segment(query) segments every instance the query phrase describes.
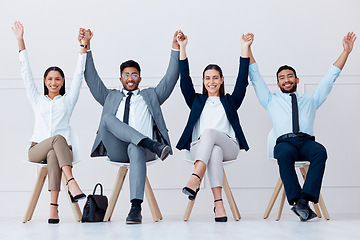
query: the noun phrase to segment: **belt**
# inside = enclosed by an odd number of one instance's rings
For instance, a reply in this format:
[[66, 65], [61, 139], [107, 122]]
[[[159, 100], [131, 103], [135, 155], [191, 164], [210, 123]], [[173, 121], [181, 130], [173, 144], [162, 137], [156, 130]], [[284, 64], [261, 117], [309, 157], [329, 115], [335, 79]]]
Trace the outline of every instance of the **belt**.
[[296, 134], [294, 133], [290, 133], [282, 135], [279, 137], [277, 138], [280, 139], [284, 139], [298, 137], [311, 137], [311, 135], [304, 133], [300, 132]]

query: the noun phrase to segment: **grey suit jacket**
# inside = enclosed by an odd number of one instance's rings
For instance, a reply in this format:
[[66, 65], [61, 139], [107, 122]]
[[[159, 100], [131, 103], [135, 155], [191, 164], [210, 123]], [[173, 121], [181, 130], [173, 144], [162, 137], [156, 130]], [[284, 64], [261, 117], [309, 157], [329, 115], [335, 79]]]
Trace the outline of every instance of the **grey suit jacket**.
[[[169, 64], [165, 75], [155, 88], [148, 88], [140, 91], [140, 93], [147, 105], [153, 120], [154, 130], [153, 139], [167, 144], [171, 147], [169, 136], [160, 106], [162, 105], [172, 92], [179, 77], [179, 52], [172, 50]], [[96, 71], [91, 51], [88, 51], [84, 75], [85, 76], [85, 80], [94, 98], [103, 106], [102, 117], [103, 117], [105, 113], [110, 113], [115, 116], [118, 108], [124, 96], [124, 95], [121, 91], [114, 89], [108, 89], [104, 84]], [[101, 118], [96, 138], [92, 148], [91, 155], [92, 157], [101, 156], [106, 156], [106, 150], [102, 142], [102, 126], [103, 122]]]

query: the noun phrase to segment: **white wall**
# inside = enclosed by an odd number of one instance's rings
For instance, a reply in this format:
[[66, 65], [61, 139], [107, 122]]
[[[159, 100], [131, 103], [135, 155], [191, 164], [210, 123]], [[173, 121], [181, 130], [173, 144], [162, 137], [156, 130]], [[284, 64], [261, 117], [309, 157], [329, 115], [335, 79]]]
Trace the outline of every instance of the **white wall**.
[[[277, 91], [274, 74], [280, 65], [287, 64], [294, 66], [300, 78], [299, 93], [311, 93], [323, 75], [342, 51], [341, 39], [349, 30], [360, 34], [358, 9], [360, 5], [359, 1], [268, 1], [264, 0], [242, 1], [192, 1], [188, 0], [152, 1], [73, 1], [21, 1], [0, 1], [0, 30], [1, 34], [0, 55], [0, 105], [2, 133], [0, 144], [2, 152], [0, 174], [0, 216], [13, 216], [22, 219], [37, 173], [36, 167], [25, 163], [28, 143], [33, 127], [33, 113], [27, 100], [20, 75], [16, 41], [11, 31], [13, 20], [23, 21], [25, 28], [25, 38], [33, 73], [40, 89], [42, 74], [49, 65], [58, 65], [65, 71], [68, 87], [75, 69], [78, 49], [77, 32], [79, 27], [91, 28], [95, 33], [91, 45], [97, 69], [108, 88], [119, 88], [118, 69], [120, 63], [130, 58], [138, 61], [142, 68], [142, 88], [155, 85], [165, 72], [168, 61], [173, 33], [180, 28], [189, 36], [188, 52], [194, 84], [200, 90], [202, 69], [209, 63], [218, 63], [224, 70], [227, 91], [231, 90], [237, 73], [241, 34], [251, 31], [256, 34], [253, 51], [262, 73], [271, 90]], [[358, 41], [346, 66], [325, 103], [318, 112], [315, 129], [316, 139], [325, 145], [329, 155], [322, 192], [330, 212], [359, 212], [360, 182], [358, 154], [360, 129], [358, 125], [360, 118], [358, 107], [360, 100], [359, 68], [360, 50]], [[247, 213], [262, 216], [278, 177], [277, 165], [266, 158], [266, 140], [271, 124], [266, 112], [257, 101], [253, 88], [249, 86], [246, 97], [239, 112], [241, 122], [250, 146], [250, 151], [241, 153], [237, 162], [226, 167], [227, 175], [240, 211], [244, 217]], [[74, 167], [74, 175], [85, 192], [90, 193], [95, 183], [102, 182], [109, 197], [118, 168], [99, 159], [91, 159], [89, 155], [98, 125], [101, 109], [84, 83], [71, 123], [79, 135], [82, 161]], [[174, 155], [149, 167], [148, 175], [163, 214], [177, 214], [181, 220], [188, 200], [180, 191], [191, 174], [192, 165], [184, 161], [184, 153], [174, 149]], [[184, 127], [189, 113], [177, 84], [172, 95], [162, 107], [173, 145], [177, 142]], [[204, 183], [193, 212], [194, 217], [198, 213], [211, 214], [212, 200], [207, 178]], [[126, 180], [113, 217], [124, 220], [129, 208], [129, 188]], [[47, 216], [49, 195], [45, 187], [34, 216]], [[70, 215], [71, 211], [63, 194], [61, 194], [61, 216]], [[144, 215], [149, 216], [149, 209], [144, 206]]]

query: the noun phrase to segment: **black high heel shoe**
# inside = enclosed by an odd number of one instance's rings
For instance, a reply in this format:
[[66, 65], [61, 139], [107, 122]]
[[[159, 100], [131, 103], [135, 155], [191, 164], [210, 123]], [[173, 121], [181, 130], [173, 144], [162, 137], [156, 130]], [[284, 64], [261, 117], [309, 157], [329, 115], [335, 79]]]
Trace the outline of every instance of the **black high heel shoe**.
[[[48, 221], [49, 224], [58, 224], [60, 221], [60, 219], [55, 219], [49, 218]], [[58, 204], [50, 203], [50, 205], [58, 207], [59, 205]], [[58, 213], [58, 210], [57, 211]]]
[[[85, 198], [86, 198], [86, 195], [83, 193], [79, 194], [75, 196], [74, 197], [68, 189], [68, 193], [71, 199], [72, 203], [74, 203], [79, 202], [77, 201]], [[67, 185], [68, 185], [69, 182], [76, 179], [72, 178], [70, 178], [67, 182], [66, 186]]]
[[[188, 187], [184, 187], [181, 192], [187, 195], [188, 195], [188, 199], [192, 201], [194, 201], [198, 192], [199, 192], [200, 188], [200, 187], [195, 190], [192, 189]], [[195, 176], [199, 179], [201, 183], [201, 179], [200, 176], [194, 173], [191, 174]]]
[[[225, 217], [215, 217], [215, 222], [227, 222], [227, 216], [223, 216]], [[216, 203], [214, 202], [224, 201], [222, 199], [218, 199], [213, 202]], [[214, 206], [214, 210], [213, 208], [214, 213], [216, 213], [216, 209]]]

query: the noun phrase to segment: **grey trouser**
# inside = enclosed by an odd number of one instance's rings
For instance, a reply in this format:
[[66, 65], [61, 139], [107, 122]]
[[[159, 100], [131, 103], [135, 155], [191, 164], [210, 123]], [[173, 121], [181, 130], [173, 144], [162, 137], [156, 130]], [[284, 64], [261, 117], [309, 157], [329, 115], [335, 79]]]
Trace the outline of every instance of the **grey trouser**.
[[135, 199], [143, 200], [146, 176], [146, 162], [155, 159], [155, 155], [148, 150], [138, 145], [139, 142], [146, 137], [136, 130], [121, 121], [113, 115], [107, 114], [102, 117], [103, 125], [102, 124], [103, 137], [102, 141], [107, 151], [107, 155], [111, 161], [117, 162], [130, 163], [129, 175], [130, 191], [130, 200]]
[[68, 145], [65, 138], [61, 135], [57, 135], [46, 139], [39, 143], [33, 142], [29, 148], [28, 155], [29, 161], [36, 163], [39, 163], [47, 159], [48, 179], [48, 191], [60, 191], [61, 178], [62, 174], [62, 166], [72, 166], [73, 157], [72, 150], [71, 146]]
[[191, 158], [194, 162], [199, 160], [205, 163], [207, 167], [208, 175], [210, 182], [211, 188], [218, 187], [222, 187], [223, 181], [223, 161], [235, 160], [239, 152], [239, 148], [236, 140], [230, 137], [224, 133], [214, 129], [208, 129], [204, 131], [199, 140], [192, 142], [190, 149], [191, 154]]

